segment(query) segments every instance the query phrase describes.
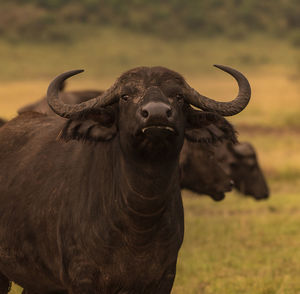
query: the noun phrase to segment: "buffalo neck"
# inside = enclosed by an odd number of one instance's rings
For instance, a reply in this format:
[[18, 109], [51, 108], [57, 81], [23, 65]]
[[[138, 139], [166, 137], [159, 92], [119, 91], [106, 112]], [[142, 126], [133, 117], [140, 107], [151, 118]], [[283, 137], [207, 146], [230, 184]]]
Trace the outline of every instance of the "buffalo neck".
[[135, 193], [140, 194], [144, 198], [149, 199], [153, 199], [168, 194], [173, 187], [174, 189], [174, 182], [178, 176], [179, 170], [179, 157], [170, 159], [165, 161], [161, 160], [155, 161], [141, 160], [141, 158], [136, 158], [122, 155], [120, 158], [120, 165], [121, 177], [125, 183], [128, 189]]
[[131, 157], [124, 157], [120, 151], [118, 160], [119, 168], [119, 173], [118, 177], [122, 206], [122, 216], [124, 223], [128, 224], [128, 242], [133, 243], [140, 247], [144, 247], [150, 244], [149, 240], [170, 238], [169, 234], [166, 230], [169, 221], [170, 222], [175, 209], [174, 202], [180, 196], [179, 177], [178, 159], [172, 160], [166, 162], [152, 163], [154, 162], [136, 160]]

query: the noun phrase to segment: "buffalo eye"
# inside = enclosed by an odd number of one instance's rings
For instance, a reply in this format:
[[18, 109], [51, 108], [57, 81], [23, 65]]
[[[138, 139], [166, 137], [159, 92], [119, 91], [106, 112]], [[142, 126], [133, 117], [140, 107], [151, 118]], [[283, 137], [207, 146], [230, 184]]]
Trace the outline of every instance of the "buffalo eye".
[[121, 100], [122, 98], [125, 102], [126, 101], [131, 97], [127, 94], [123, 94], [122, 96], [121, 94]]
[[232, 162], [231, 164], [230, 162], [230, 167], [234, 169], [235, 169], [239, 166], [238, 165], [236, 162]]
[[183, 94], [180, 93], [176, 94], [177, 101], [178, 100], [183, 100], [184, 96]]

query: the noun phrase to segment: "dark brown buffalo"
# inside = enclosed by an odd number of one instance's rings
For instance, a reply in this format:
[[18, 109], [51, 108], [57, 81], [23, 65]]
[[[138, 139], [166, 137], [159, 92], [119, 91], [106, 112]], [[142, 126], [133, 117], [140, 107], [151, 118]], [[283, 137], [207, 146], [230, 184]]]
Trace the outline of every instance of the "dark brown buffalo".
[[204, 144], [198, 144], [185, 140], [180, 156], [181, 183], [181, 187], [200, 194], [205, 194], [210, 196], [217, 201], [224, 199], [225, 193], [231, 191], [233, 186], [233, 182], [229, 174], [227, 174], [217, 161], [210, 145]]
[[256, 153], [254, 147], [248, 142], [242, 142], [234, 144], [227, 142], [217, 143], [217, 145], [215, 148], [215, 155], [216, 159], [222, 167], [226, 172], [231, 177], [234, 182], [234, 187], [243, 194], [251, 196], [258, 200], [265, 199], [269, 197], [269, 189], [266, 180], [262, 171], [259, 165]]
[[[204, 132], [206, 141], [208, 131], [211, 141], [219, 140], [219, 133], [214, 126], [232, 141], [236, 141], [234, 129], [222, 116], [237, 114], [245, 108], [250, 98], [250, 87], [245, 77], [237, 71], [226, 67], [218, 67], [234, 76], [240, 88], [237, 98], [230, 102], [217, 102], [201, 95], [187, 84], [180, 74], [161, 67], [142, 67], [133, 69], [123, 74], [114, 85], [98, 97], [76, 105], [65, 104], [58, 97], [59, 89], [64, 80], [81, 71], [71, 71], [58, 76], [50, 85], [48, 91], [48, 102], [55, 113], [68, 120], [64, 121], [40, 113], [26, 112], [3, 126], [0, 131], [0, 294], [8, 292], [9, 280], [15, 281], [31, 293], [158, 293], [170, 293], [176, 272], [177, 255], [183, 240], [183, 211], [179, 181], [179, 156], [185, 136], [189, 141], [202, 142]], [[189, 104], [200, 107], [203, 111], [194, 110]]]
[[[225, 198], [225, 192], [231, 191], [233, 184], [233, 182], [231, 178], [218, 163], [215, 158], [209, 145], [205, 144], [196, 144], [187, 140], [185, 140], [180, 156], [181, 186], [183, 188], [191, 190], [194, 192], [211, 196], [214, 200], [219, 201]], [[104, 91], [86, 90], [81, 91], [72, 91], [60, 92], [59, 96], [62, 101], [69, 104], [75, 104], [83, 102], [93, 98], [94, 97], [101, 94]], [[52, 111], [47, 102], [47, 98], [44, 97], [38, 101], [20, 108], [17, 113], [21, 114], [30, 111], [42, 113], [59, 117]]]
[[0, 127], [4, 125], [6, 122], [7, 121], [1, 118], [0, 119]]
[[[195, 144], [185, 140], [180, 156], [181, 186], [194, 192], [211, 196], [214, 200], [218, 201], [224, 199], [225, 193], [231, 191], [233, 186], [242, 193], [246, 195], [252, 196], [256, 199], [264, 199], [269, 197], [269, 189], [258, 162], [255, 150], [251, 144], [246, 142], [234, 144], [228, 144], [227, 140], [217, 145], [214, 154], [211, 147], [206, 148], [206, 144]], [[60, 93], [60, 97], [65, 103], [74, 104], [86, 101], [102, 93], [104, 91], [92, 90], [85, 90], [81, 91], [69, 91]], [[29, 105], [24, 106], [18, 110], [19, 114], [29, 111], [34, 111], [50, 115], [56, 115], [48, 105], [46, 96], [38, 101]]]
[[[250, 143], [246, 142], [233, 144], [228, 144], [227, 140], [218, 144], [213, 153], [211, 147], [205, 148], [206, 144], [195, 144], [185, 140], [180, 157], [181, 181], [181, 187], [191, 190], [196, 193], [209, 195], [215, 200], [222, 200], [225, 196], [224, 192], [229, 192], [233, 186], [243, 194], [252, 196], [256, 199], [264, 199], [269, 197], [269, 189], [262, 171], [259, 165], [254, 147]], [[101, 94], [101, 91], [90, 91], [87, 90], [83, 91], [62, 92], [60, 96], [63, 101], [70, 104], [74, 104], [88, 100], [94, 97], [94, 94]], [[45, 97], [38, 101], [26, 106], [18, 110], [18, 114], [28, 111], [35, 111], [51, 115], [56, 115], [50, 108]]]

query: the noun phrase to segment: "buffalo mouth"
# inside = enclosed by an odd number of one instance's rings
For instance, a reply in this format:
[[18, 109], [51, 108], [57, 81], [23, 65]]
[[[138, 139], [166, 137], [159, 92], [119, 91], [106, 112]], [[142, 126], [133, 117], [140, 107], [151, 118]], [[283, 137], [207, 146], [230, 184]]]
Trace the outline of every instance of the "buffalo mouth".
[[213, 193], [215, 194], [211, 195], [213, 199], [213, 200], [218, 201], [220, 201], [224, 199], [225, 198], [225, 194], [222, 192], [216, 192], [218, 193]]
[[178, 135], [178, 133], [174, 126], [167, 125], [151, 125], [143, 127], [138, 131], [138, 134], [141, 134], [146, 136], [155, 137], [174, 136]]
[[149, 131], [156, 130], [166, 132], [170, 132], [175, 134], [176, 132], [174, 128], [170, 126], [156, 125], [158, 126], [153, 125], [155, 126], [149, 126], [142, 128], [141, 132], [145, 134]]

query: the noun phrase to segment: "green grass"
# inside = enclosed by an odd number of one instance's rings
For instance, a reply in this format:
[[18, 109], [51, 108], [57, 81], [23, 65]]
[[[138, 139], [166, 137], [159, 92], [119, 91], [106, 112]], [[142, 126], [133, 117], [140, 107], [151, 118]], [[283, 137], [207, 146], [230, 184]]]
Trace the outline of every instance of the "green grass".
[[210, 199], [193, 195], [186, 191], [184, 195], [186, 230], [184, 244], [180, 254], [177, 277], [173, 293], [201, 294], [226, 293], [230, 294], [241, 293], [257, 294], [276, 293], [300, 293], [300, 284], [297, 278], [300, 273], [299, 263], [300, 257], [300, 237], [299, 233], [300, 221], [300, 202], [298, 193], [285, 194], [273, 192], [271, 200], [259, 202], [231, 193], [222, 203], [214, 203]]
[[11, 289], [12, 290], [8, 293], [13, 294], [17, 294], [22, 293], [22, 288], [16, 284], [13, 283]]

